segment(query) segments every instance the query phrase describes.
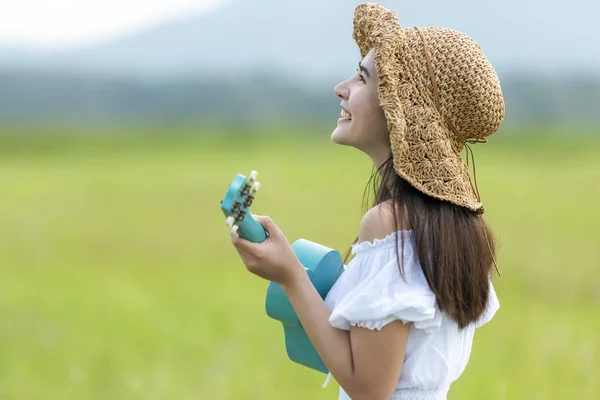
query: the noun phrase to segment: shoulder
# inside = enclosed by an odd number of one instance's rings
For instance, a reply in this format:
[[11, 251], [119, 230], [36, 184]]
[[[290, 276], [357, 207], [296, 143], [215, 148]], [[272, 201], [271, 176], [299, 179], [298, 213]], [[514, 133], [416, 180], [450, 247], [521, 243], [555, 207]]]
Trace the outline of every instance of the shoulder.
[[394, 212], [391, 201], [386, 201], [375, 206], [368, 210], [362, 218], [359, 227], [358, 241], [361, 242], [367, 241], [371, 242], [377, 239], [382, 239], [398, 230], [407, 228], [401, 225], [400, 211], [397, 207], [394, 219]]

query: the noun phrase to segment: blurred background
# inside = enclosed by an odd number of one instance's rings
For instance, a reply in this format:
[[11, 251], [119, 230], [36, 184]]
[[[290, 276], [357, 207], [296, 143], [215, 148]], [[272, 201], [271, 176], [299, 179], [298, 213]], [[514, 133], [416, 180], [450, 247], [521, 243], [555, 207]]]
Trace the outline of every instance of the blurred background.
[[[248, 273], [231, 245], [219, 204], [235, 174], [257, 170], [262, 185], [251, 212], [271, 216], [292, 242], [302, 237], [345, 252], [358, 231], [364, 189], [371, 172], [370, 159], [354, 149], [336, 146], [330, 139], [341, 110], [332, 88], [355, 72], [360, 56], [352, 37], [352, 14], [359, 1], [205, 0], [53, 0], [0, 1], [0, 342], [0, 399], [335, 399], [339, 385], [333, 382], [323, 390], [324, 375], [292, 363], [285, 354], [282, 326], [264, 313], [266, 282]], [[506, 122], [487, 144], [474, 145], [479, 190], [486, 208], [486, 218], [497, 236], [500, 277], [493, 277], [502, 306], [494, 320], [477, 332], [470, 363], [449, 394], [449, 399], [600, 399], [600, 97], [600, 36], [597, 27], [600, 3], [589, 0], [488, 2], [431, 0], [426, 2], [380, 1], [398, 13], [401, 26], [444, 26], [466, 32], [478, 42], [499, 73], [506, 102]]]

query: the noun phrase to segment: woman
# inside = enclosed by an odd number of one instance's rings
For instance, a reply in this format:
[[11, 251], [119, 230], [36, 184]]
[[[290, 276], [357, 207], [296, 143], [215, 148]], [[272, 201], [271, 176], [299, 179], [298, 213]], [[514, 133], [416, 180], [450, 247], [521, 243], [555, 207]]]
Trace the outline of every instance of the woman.
[[504, 103], [497, 75], [476, 43], [462, 33], [442, 28], [400, 28], [396, 13], [377, 4], [363, 3], [355, 9], [353, 34], [363, 58], [356, 74], [335, 87], [335, 94], [341, 98], [342, 115], [332, 136], [334, 143], [355, 147], [369, 156], [377, 170], [373, 177], [378, 181], [374, 205], [362, 218], [357, 238], [350, 249], [354, 257], [323, 302], [283, 234], [269, 217], [256, 216], [271, 236], [261, 244], [251, 243], [232, 233], [232, 241], [246, 266], [252, 273], [282, 285], [315, 348], [332, 375], [340, 385], [340, 399], [445, 399], [450, 386], [462, 373], [469, 359], [474, 332], [493, 317], [499, 306], [490, 278], [495, 246], [491, 232], [482, 217], [483, 206], [460, 155], [463, 149], [497, 131], [504, 117]]

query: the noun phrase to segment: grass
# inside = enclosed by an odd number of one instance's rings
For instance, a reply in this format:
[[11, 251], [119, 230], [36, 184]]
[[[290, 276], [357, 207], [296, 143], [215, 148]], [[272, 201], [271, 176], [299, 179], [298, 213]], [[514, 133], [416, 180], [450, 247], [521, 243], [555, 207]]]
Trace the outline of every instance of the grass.
[[[0, 304], [0, 399], [335, 399], [337, 384], [321, 389], [325, 376], [289, 362], [284, 353], [282, 327], [263, 312], [266, 282], [247, 273], [233, 249], [218, 204], [235, 174], [257, 169], [262, 186], [252, 212], [271, 216], [291, 241], [304, 237], [344, 252], [356, 234], [361, 215], [362, 193], [371, 170], [370, 159], [354, 150], [331, 144], [328, 128], [307, 136], [300, 128], [295, 135], [266, 134], [261, 136], [211, 135], [92, 135], [0, 136], [0, 258], [1, 262]], [[521, 134], [517, 131], [474, 146], [479, 188], [486, 207], [486, 218], [498, 236], [501, 277], [494, 280], [502, 306], [493, 322], [477, 332], [469, 366], [449, 392], [449, 399], [595, 399], [600, 397], [600, 271], [600, 211], [600, 139]]]

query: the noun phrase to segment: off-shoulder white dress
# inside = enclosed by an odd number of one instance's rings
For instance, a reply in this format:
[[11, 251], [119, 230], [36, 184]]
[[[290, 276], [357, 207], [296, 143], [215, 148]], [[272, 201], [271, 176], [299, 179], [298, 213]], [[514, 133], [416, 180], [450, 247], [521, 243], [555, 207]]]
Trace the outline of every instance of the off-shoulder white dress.
[[[372, 329], [378, 329], [395, 320], [411, 323], [402, 371], [392, 400], [445, 400], [450, 386], [463, 372], [469, 359], [475, 330], [491, 320], [500, 306], [491, 280], [487, 310], [479, 320], [460, 331], [458, 325], [437, 307], [435, 297], [425, 279], [415, 254], [413, 230], [402, 230], [371, 242], [360, 242], [352, 246], [353, 259], [348, 263], [344, 272], [327, 295], [325, 302], [332, 312], [329, 320], [332, 326], [349, 331], [351, 325]], [[400, 274], [396, 256], [396, 236], [399, 242], [398, 253], [403, 260], [405, 281]], [[338, 400], [350, 399], [341, 387]], [[400, 238], [404, 238], [404, 255], [402, 250]]]

